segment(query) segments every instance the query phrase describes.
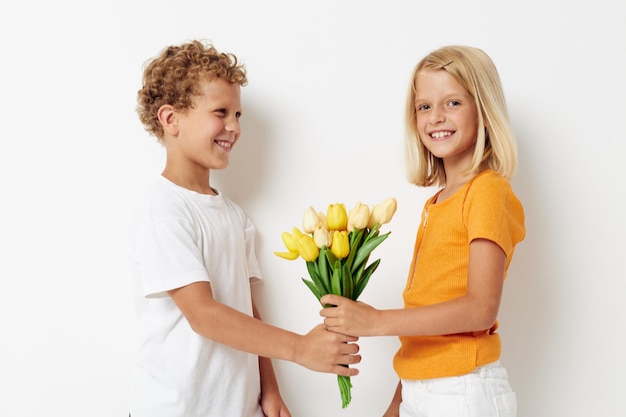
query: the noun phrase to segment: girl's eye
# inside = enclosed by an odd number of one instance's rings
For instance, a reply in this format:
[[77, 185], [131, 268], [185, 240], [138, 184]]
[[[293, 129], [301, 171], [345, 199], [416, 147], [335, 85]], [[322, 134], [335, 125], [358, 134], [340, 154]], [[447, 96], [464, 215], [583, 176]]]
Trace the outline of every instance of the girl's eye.
[[426, 104], [420, 104], [422, 105], [417, 105], [416, 108], [418, 111], [422, 111], [427, 110], [431, 107], [430, 106]]
[[451, 100], [449, 103], [449, 106], [454, 107], [459, 106], [461, 103], [460, 102], [455, 100]]

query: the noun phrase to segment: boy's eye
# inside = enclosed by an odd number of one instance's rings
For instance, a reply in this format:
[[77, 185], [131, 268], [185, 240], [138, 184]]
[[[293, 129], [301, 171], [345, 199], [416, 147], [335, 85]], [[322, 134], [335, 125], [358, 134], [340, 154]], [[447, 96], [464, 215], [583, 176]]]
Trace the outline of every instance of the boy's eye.
[[236, 112], [235, 117], [236, 115], [237, 120], [238, 119], [241, 117], [242, 113], [240, 112]]

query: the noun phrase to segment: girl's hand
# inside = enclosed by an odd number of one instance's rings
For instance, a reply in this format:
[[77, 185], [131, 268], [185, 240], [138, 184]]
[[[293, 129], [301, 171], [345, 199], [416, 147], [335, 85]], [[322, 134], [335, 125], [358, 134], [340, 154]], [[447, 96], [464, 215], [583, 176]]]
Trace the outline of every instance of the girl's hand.
[[324, 323], [328, 330], [352, 336], [372, 336], [376, 335], [376, 325], [380, 316], [380, 311], [362, 302], [357, 302], [341, 296], [327, 294], [319, 300], [324, 305], [332, 305], [336, 307], [328, 307], [321, 310], [320, 315], [325, 318]]
[[397, 407], [393, 409], [390, 407], [385, 413], [383, 416], [384, 417], [399, 417], [399, 408], [397, 408]]

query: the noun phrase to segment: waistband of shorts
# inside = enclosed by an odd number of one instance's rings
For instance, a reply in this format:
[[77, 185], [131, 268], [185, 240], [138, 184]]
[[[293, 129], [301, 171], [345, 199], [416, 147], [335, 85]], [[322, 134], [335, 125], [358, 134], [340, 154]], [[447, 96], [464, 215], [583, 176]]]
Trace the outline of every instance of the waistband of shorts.
[[448, 377], [435, 378], [428, 380], [411, 380], [401, 379], [401, 381], [409, 383], [423, 382], [443, 379], [448, 378], [455, 378], [467, 376], [472, 375], [476, 375], [482, 378], [501, 378], [506, 379], [508, 378], [508, 374], [506, 370], [502, 365], [499, 360], [480, 366], [466, 374], [456, 376]]

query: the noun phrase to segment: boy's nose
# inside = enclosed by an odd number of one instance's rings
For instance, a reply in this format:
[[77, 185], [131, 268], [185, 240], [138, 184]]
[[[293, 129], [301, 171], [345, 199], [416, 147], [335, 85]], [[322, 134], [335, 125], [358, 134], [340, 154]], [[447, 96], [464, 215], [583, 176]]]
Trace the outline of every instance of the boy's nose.
[[237, 119], [234, 119], [230, 120], [226, 123], [225, 128], [227, 131], [239, 134], [241, 129], [240, 126], [239, 122]]

